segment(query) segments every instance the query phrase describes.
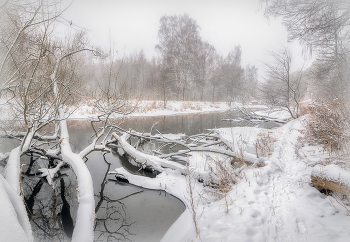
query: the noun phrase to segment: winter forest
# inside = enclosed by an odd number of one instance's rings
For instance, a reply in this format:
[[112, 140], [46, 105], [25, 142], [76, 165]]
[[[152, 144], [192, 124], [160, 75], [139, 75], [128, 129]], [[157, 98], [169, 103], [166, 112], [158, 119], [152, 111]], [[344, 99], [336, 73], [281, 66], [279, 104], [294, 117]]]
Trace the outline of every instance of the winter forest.
[[[219, 0], [215, 3], [190, 1], [186, 4], [178, 2], [182, 13], [162, 12], [156, 23], [157, 31], [146, 30], [157, 42], [152, 46], [153, 56], [141, 48], [130, 52], [117, 46], [111, 30], [102, 37], [107, 45], [96, 43], [91, 38], [94, 29], [90, 26], [81, 26], [67, 14], [73, 7], [74, 14], [83, 16], [84, 7], [79, 1], [53, 0], [0, 0], [0, 241], [165, 241], [183, 242], [190, 241], [350, 241], [350, 118], [350, 2], [345, 0], [252, 0], [247, 2]], [[246, 59], [255, 42], [250, 39], [232, 45], [226, 53], [218, 43], [219, 31], [208, 36], [204, 30], [209, 26], [189, 6], [193, 4], [204, 13], [207, 6], [213, 13], [218, 5], [226, 9], [249, 5], [253, 3], [258, 7], [255, 15], [261, 14], [260, 22], [277, 21], [286, 33], [286, 43], [263, 50], [264, 56], [257, 62]], [[249, 23], [242, 19], [243, 32], [259, 32], [256, 22]], [[240, 39], [238, 29], [216, 26], [213, 19], [212, 25]], [[88, 17], [102, 30], [102, 16]], [[155, 10], [159, 1], [151, 0], [146, 4]], [[100, 2], [114, 11], [114, 5], [108, 0]], [[302, 57], [298, 56], [295, 45], [302, 47]], [[132, 1], [135, 6], [142, 1]], [[139, 39], [148, 39], [140, 34]], [[126, 3], [115, 1], [121, 6]], [[264, 32], [260, 42], [264, 42]]]

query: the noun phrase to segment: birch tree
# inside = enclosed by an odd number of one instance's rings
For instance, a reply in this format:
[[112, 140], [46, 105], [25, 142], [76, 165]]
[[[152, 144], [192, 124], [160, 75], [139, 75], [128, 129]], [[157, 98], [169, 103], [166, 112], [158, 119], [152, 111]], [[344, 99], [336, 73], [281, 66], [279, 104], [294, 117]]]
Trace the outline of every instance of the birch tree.
[[196, 60], [195, 56], [198, 44], [201, 40], [199, 34], [199, 27], [195, 20], [191, 19], [187, 14], [183, 15], [163, 16], [160, 20], [160, 27], [158, 33], [159, 43], [156, 47], [157, 51], [162, 55], [162, 63], [166, 68], [168, 77], [174, 82], [175, 82], [180, 91], [182, 100], [185, 99], [186, 90], [192, 83], [194, 79], [194, 73], [193, 68]]

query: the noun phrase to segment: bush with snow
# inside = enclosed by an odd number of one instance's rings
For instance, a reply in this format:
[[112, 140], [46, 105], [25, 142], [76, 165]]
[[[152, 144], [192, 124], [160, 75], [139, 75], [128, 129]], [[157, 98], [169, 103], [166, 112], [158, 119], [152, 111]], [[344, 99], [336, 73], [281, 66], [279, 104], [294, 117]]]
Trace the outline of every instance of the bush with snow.
[[305, 123], [306, 130], [304, 140], [310, 144], [314, 144], [323, 145], [324, 149], [330, 154], [341, 154], [345, 147], [349, 141], [350, 136], [348, 130], [348, 122], [345, 113], [345, 109], [341, 103], [337, 100], [333, 100], [332, 102], [322, 102], [318, 103], [316, 102], [309, 105], [310, 114], [308, 116]]

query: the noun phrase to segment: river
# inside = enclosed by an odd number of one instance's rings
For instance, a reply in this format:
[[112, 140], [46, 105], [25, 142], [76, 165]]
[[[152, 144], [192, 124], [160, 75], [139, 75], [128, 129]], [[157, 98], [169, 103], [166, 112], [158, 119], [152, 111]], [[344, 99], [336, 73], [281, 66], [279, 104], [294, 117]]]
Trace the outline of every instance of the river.
[[[170, 227], [185, 209], [185, 205], [177, 198], [162, 191], [149, 190], [116, 181], [113, 175], [109, 175], [107, 171], [112, 171], [119, 167], [123, 166], [131, 172], [136, 174], [152, 176], [152, 174], [139, 171], [124, 158], [113, 152], [104, 155], [100, 152], [94, 152], [88, 155], [86, 163], [91, 173], [94, 185], [96, 212], [95, 241], [159, 241]], [[61, 171], [61, 179], [57, 179], [53, 186], [49, 186], [46, 181], [34, 173], [27, 174], [23, 179], [23, 185], [27, 204], [32, 223], [33, 231], [39, 241], [59, 241], [67, 239], [71, 234], [76, 214], [77, 204], [75, 176], [68, 167]], [[206, 132], [208, 129], [238, 126], [258, 126], [268, 128], [278, 125], [273, 123], [227, 122], [223, 122], [222, 118], [228, 117], [229, 113], [212, 113], [206, 114], [168, 116], [156, 117], [136, 117], [127, 119], [120, 125], [125, 129], [131, 129], [141, 132], [164, 133], [182, 133], [190, 135]], [[81, 120], [69, 120], [68, 124], [71, 145], [74, 152], [79, 152], [89, 144], [93, 133], [89, 121]], [[29, 165], [31, 161], [36, 160], [33, 170], [37, 169], [47, 161], [35, 155], [33, 157], [24, 156], [21, 161]], [[8, 150], [12, 143], [2, 147]]]

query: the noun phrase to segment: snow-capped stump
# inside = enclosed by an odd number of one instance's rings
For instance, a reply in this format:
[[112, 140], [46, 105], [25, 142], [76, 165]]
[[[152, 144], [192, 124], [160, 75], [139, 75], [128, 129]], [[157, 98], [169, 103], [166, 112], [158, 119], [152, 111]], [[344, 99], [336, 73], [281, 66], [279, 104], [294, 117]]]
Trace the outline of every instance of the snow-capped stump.
[[311, 175], [311, 179], [314, 187], [320, 191], [325, 190], [333, 191], [339, 193], [343, 194], [349, 197], [350, 195], [350, 172], [343, 169], [336, 165], [332, 164], [332, 165], [323, 166], [319, 165], [315, 166], [312, 171]]

